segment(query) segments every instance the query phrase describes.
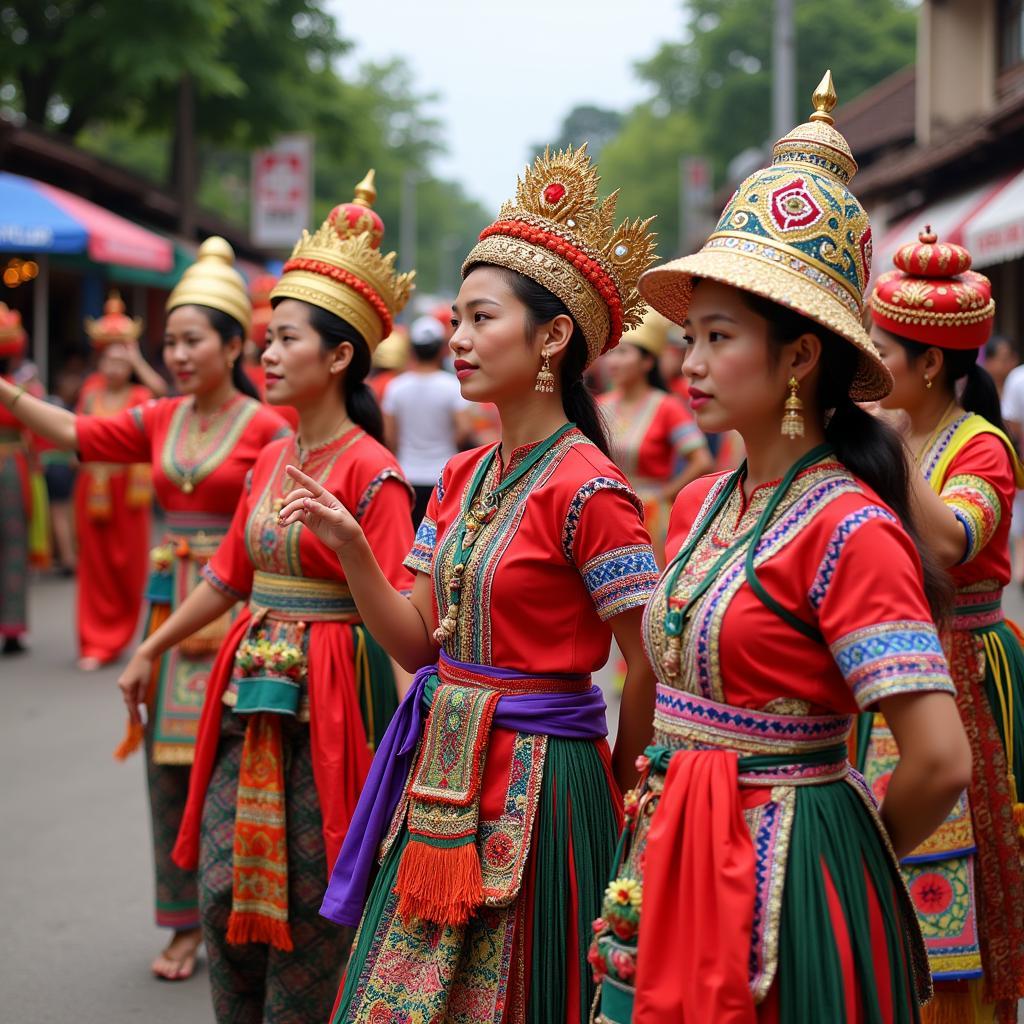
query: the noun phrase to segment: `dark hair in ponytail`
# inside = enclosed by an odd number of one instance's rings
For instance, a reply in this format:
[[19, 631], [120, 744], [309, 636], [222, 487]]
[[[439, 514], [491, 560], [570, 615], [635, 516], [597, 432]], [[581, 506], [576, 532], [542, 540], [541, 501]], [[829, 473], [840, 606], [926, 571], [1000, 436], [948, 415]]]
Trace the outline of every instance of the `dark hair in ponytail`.
[[346, 411], [350, 419], [378, 442], [383, 442], [383, 420], [381, 411], [373, 392], [365, 382], [371, 366], [371, 356], [369, 348], [361, 333], [349, 322], [319, 306], [308, 303], [310, 325], [320, 335], [322, 350], [326, 353], [331, 352], [344, 342], [350, 343], [353, 350], [352, 358], [343, 376], [343, 394]]
[[890, 333], [892, 338], [903, 347], [911, 361], [918, 361], [931, 347], [940, 348], [943, 354], [942, 385], [951, 393], [955, 392], [956, 383], [966, 377], [964, 389], [959, 402], [966, 411], [978, 414], [994, 426], [1005, 432], [1005, 426], [1002, 419], [999, 395], [995, 383], [987, 370], [977, 361], [977, 349], [955, 350], [933, 346]]
[[925, 594], [936, 621], [948, 617], [952, 601], [952, 583], [917, 529], [912, 510], [909, 470], [902, 440], [891, 427], [862, 409], [848, 395], [858, 364], [858, 352], [851, 343], [799, 313], [745, 292], [744, 300], [751, 309], [768, 321], [770, 341], [780, 346], [795, 340], [803, 334], [812, 332], [821, 340], [822, 349], [816, 406], [826, 415], [825, 438], [835, 451], [838, 459], [853, 475], [866, 483], [896, 514], [917, 548], [922, 562]]
[[[225, 312], [208, 306], [195, 304], [195, 307], [207, 317], [213, 330], [220, 336], [222, 345], [226, 345], [236, 337], [244, 344], [245, 333], [239, 321]], [[245, 372], [242, 359], [238, 358], [231, 368], [232, 384], [236, 389], [249, 397], [260, 400], [261, 396], [253, 383]]]
[[575, 423], [582, 433], [606, 455], [611, 451], [603, 420], [593, 396], [582, 377], [588, 358], [588, 348], [582, 331], [563, 302], [536, 281], [518, 272], [492, 264], [482, 262], [473, 264], [465, 270], [464, 277], [478, 267], [488, 267], [499, 272], [506, 281], [518, 300], [526, 307], [528, 325], [531, 331], [560, 315], [568, 315], [573, 322], [573, 333], [564, 355], [560, 371], [561, 394], [564, 413], [569, 421]]

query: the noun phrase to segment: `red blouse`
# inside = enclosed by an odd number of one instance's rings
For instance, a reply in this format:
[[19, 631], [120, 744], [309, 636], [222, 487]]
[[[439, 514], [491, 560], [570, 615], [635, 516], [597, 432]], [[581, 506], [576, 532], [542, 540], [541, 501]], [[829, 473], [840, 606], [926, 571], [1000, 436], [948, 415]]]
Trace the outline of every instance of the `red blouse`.
[[272, 440], [288, 435], [288, 428], [279, 415], [257, 401], [240, 394], [205, 423], [195, 414], [191, 396], [156, 399], [111, 417], [78, 416], [76, 423], [79, 453], [82, 460], [121, 463], [152, 462], [155, 495], [166, 512], [198, 512], [227, 519], [234, 514], [246, 475], [263, 448]]

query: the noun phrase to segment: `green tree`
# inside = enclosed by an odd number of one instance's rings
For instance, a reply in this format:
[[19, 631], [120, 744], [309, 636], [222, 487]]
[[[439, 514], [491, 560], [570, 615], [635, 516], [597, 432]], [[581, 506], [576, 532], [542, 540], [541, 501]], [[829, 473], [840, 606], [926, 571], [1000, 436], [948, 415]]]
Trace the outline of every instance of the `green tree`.
[[606, 144], [617, 136], [621, 129], [623, 121], [623, 114], [617, 111], [592, 105], [580, 105], [572, 109], [563, 121], [557, 137], [548, 143], [533, 145], [535, 155], [541, 155], [548, 145], [553, 149], [563, 149], [571, 145], [575, 148], [586, 142], [592, 159], [599, 159]]
[[[764, 144], [770, 131], [772, 22], [774, 5], [764, 0], [687, 0], [689, 19], [686, 40], [664, 43], [651, 58], [637, 65], [638, 74], [654, 88], [656, 102], [667, 110], [686, 110], [700, 126], [702, 149], [712, 157], [719, 174], [739, 152]], [[915, 59], [916, 13], [910, 0], [802, 0], [795, 5], [798, 117], [810, 112], [809, 99], [824, 70], [831, 67], [841, 102], [850, 100]]]

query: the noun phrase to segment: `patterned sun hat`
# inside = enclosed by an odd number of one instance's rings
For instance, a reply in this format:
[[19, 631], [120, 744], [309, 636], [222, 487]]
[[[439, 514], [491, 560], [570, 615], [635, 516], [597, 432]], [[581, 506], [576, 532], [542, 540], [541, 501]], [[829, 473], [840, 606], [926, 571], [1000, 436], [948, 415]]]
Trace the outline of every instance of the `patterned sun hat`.
[[744, 180], [727, 204], [716, 227], [700, 251], [647, 271], [640, 279], [640, 293], [650, 305], [678, 324], [687, 318], [695, 278], [714, 280], [758, 295], [799, 312], [855, 346], [859, 359], [849, 396], [858, 401], [877, 400], [890, 392], [893, 381], [863, 325], [864, 293], [870, 273], [872, 242], [868, 215], [848, 187], [858, 168], [844, 136], [835, 128], [831, 112], [838, 101], [828, 71], [813, 94], [815, 113], [774, 145], [772, 166], [757, 171]]

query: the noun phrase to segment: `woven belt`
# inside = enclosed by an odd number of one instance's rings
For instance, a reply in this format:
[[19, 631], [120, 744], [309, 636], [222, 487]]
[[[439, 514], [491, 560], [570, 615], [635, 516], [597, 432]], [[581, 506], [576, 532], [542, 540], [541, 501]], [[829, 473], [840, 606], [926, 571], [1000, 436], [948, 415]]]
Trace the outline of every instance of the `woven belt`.
[[[849, 769], [846, 743], [853, 722], [852, 715], [806, 716], [782, 715], [721, 704], [695, 695], [659, 685], [657, 689], [655, 717], [655, 748], [666, 751], [666, 759], [679, 750], [726, 749], [740, 754], [740, 782], [745, 785], [804, 785], [828, 782], [844, 777]], [[658, 770], [656, 759], [651, 766]]]
[[442, 652], [436, 670], [436, 675], [441, 682], [465, 686], [477, 686], [506, 694], [525, 693], [568, 693], [589, 691], [592, 685], [591, 674], [539, 674], [519, 673], [515, 670], [490, 668], [484, 673], [478, 666], [453, 660]]
[[254, 574], [250, 599], [250, 609], [255, 619], [266, 617], [287, 621], [359, 621], [358, 612], [349, 588], [338, 581], [282, 575], [258, 571]]
[[953, 629], [968, 630], [989, 627], [1003, 621], [1002, 596], [1002, 587], [997, 589], [974, 593], [970, 592], [958, 592], [955, 597], [952, 624]]

